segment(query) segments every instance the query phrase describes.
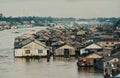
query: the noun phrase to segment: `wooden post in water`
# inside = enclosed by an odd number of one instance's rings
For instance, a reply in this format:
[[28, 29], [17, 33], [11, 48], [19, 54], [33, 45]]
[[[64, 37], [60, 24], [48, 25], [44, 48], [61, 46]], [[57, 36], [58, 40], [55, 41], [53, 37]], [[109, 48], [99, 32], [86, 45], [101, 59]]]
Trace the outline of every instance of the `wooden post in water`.
[[50, 60], [50, 52], [51, 51], [47, 50], [47, 62], [51, 61]]

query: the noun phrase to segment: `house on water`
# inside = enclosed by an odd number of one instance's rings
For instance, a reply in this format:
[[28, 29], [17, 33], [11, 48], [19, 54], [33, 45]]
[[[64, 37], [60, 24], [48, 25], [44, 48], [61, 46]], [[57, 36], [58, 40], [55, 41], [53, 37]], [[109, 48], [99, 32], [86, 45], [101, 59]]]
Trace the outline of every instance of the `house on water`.
[[103, 47], [100, 46], [95, 43], [93, 43], [91, 44], [86, 46], [80, 49], [80, 53], [81, 55], [85, 53], [89, 53], [98, 52], [102, 52], [103, 51]]
[[54, 56], [61, 56], [66, 57], [66, 58], [71, 56], [75, 56], [75, 48], [66, 44], [59, 46], [54, 50]]
[[78, 62], [78, 66], [81, 67], [85, 67], [94, 66], [94, 63], [96, 59], [100, 59], [103, 58], [102, 53], [97, 52], [95, 53], [89, 53], [85, 54], [81, 57], [79, 57]]
[[78, 57], [78, 62], [77, 63], [78, 67], [87, 67], [94, 66], [94, 68], [96, 64], [97, 66], [99, 62], [100, 65], [95, 68], [102, 69], [103, 69], [103, 63], [99, 60], [103, 58], [103, 48], [95, 43], [91, 43], [93, 44], [90, 44], [80, 49], [80, 54], [81, 54], [79, 58]]
[[14, 56], [17, 57], [36, 57], [34, 56], [41, 57], [46, 57], [47, 55], [47, 50], [48, 50], [47, 46], [38, 40], [34, 39], [31, 39], [29, 38], [22, 41], [16, 42], [14, 44]]

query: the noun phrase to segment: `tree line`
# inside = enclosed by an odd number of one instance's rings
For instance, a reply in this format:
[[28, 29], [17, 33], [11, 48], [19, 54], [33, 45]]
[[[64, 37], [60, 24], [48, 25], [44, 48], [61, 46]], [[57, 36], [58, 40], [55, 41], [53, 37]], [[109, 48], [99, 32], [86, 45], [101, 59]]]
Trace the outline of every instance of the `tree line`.
[[22, 23], [24, 21], [28, 21], [29, 22], [34, 21], [36, 23], [40, 22], [44, 23], [49, 22], [50, 23], [57, 22], [61, 22], [65, 21], [63, 22], [77, 21], [88, 21], [95, 20], [99, 22], [109, 22], [116, 23], [120, 18], [120, 17], [116, 18], [117, 17], [106, 18], [102, 17], [96, 18], [89, 18], [91, 19], [83, 18], [79, 18], [77, 19], [72, 17], [66, 18], [56, 18], [52, 17], [48, 16], [50, 17], [45, 17], [31, 16], [25, 17], [27, 16], [17, 17], [11, 17], [13, 16], [6, 17], [2, 15], [4, 14], [0, 13], [0, 21], [13, 22], [18, 22]]

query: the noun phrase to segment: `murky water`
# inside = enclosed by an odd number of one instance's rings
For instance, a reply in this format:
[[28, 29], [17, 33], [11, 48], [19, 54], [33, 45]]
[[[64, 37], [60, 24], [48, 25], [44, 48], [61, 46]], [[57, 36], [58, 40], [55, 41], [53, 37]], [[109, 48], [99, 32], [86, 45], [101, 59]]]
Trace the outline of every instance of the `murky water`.
[[31, 32], [32, 31], [18, 30], [22, 33], [15, 34], [11, 32], [15, 31], [19, 31], [17, 30], [8, 30], [4, 31], [0, 31], [0, 78], [103, 78], [103, 76], [102, 72], [99, 71], [94, 69], [95, 68], [80, 68], [78, 71], [76, 64], [76, 59], [74, 58], [69, 59], [59, 58], [52, 58], [52, 56], [49, 62], [48, 63], [46, 58], [36, 59], [30, 59], [18, 58], [14, 58], [13, 55], [13, 47], [14, 37], [18, 36], [26, 32], [29, 32], [34, 33], [33, 31]]

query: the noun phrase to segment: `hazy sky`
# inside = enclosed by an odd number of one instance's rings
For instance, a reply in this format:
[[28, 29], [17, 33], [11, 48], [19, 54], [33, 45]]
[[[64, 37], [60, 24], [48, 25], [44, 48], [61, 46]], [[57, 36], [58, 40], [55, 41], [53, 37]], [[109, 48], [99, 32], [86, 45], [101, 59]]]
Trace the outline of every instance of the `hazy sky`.
[[61, 17], [70, 17], [85, 18], [102, 17], [120, 17], [120, 0], [0, 0], [0, 12], [4, 14], [6, 16], [44, 16]]

